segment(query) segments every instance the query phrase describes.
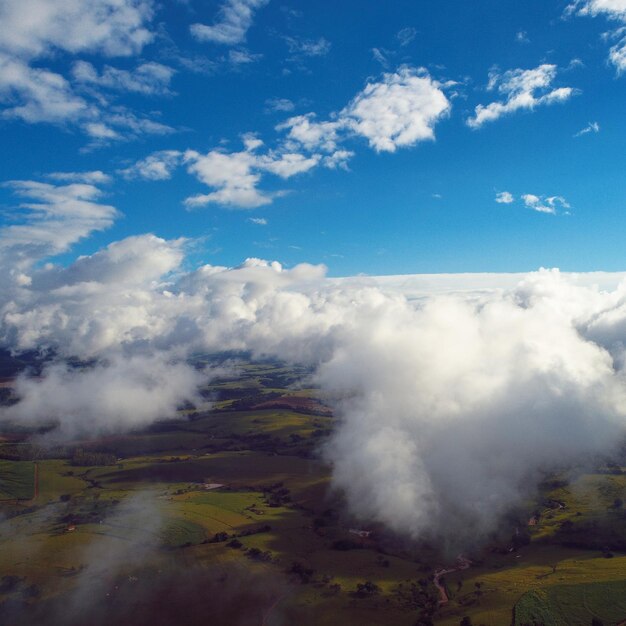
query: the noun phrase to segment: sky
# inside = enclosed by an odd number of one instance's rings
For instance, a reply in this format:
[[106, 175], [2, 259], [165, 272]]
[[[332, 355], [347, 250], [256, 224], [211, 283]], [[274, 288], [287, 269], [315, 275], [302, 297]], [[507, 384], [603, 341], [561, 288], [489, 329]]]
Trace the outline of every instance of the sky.
[[550, 266], [573, 271], [624, 270], [622, 234], [626, 225], [623, 154], [626, 132], [623, 104], [626, 96], [626, 2], [619, 0], [450, 1], [382, 3], [370, 0], [302, 4], [285, 0], [154, 1], [150, 0], [3, 0], [0, 4], [0, 127], [2, 135], [0, 206], [5, 235], [41, 217], [32, 206], [51, 194], [83, 198], [116, 211], [49, 251], [51, 261], [61, 264], [127, 236], [151, 233], [168, 240], [184, 238], [191, 249], [187, 263], [235, 266], [248, 257], [274, 258], [289, 267], [302, 262], [325, 263], [331, 276], [456, 272], [519, 272]]

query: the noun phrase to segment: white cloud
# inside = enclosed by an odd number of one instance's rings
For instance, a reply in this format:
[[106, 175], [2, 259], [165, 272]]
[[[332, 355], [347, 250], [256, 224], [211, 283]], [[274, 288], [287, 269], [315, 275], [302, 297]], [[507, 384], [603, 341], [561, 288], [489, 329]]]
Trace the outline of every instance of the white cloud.
[[257, 61], [262, 58], [262, 54], [254, 54], [244, 49], [239, 49], [235, 50], [230, 50], [228, 53], [228, 61], [230, 64], [235, 66], [240, 65], [244, 65], [256, 62]]
[[561, 196], [551, 196], [549, 197], [539, 196], [532, 194], [523, 194], [521, 197], [524, 202], [525, 206], [535, 211], [545, 213], [556, 215], [558, 210], [563, 209], [567, 214], [567, 210], [571, 208], [570, 204]]
[[147, 180], [165, 180], [170, 179], [174, 170], [181, 164], [183, 153], [175, 150], [163, 150], [153, 153], [145, 158], [138, 161], [130, 167], [120, 170], [120, 173], [128, 179], [139, 178]]
[[[316, 368], [315, 382], [335, 400], [337, 424], [324, 453], [333, 468], [333, 485], [343, 491], [352, 513], [367, 523], [377, 522], [412, 538], [437, 535], [459, 550], [487, 537], [511, 508], [525, 501], [545, 472], [618, 449], [626, 428], [626, 380], [624, 347], [626, 335], [626, 284], [615, 277], [611, 288], [600, 288], [598, 276], [568, 276], [545, 270], [525, 276], [468, 276], [324, 279], [324, 268], [303, 264], [287, 270], [278, 263], [252, 259], [235, 268], [205, 266], [186, 274], [182, 269], [181, 244], [145, 236], [116, 243], [67, 267], [39, 266], [14, 292], [0, 291], [0, 336], [3, 346], [15, 349], [55, 348], [58, 361], [44, 369], [41, 379], [19, 379], [19, 402], [2, 410], [2, 416], [37, 423], [55, 418], [62, 434], [109, 432], [133, 428], [173, 414], [184, 399], [194, 400], [204, 376], [185, 365], [185, 357], [196, 351], [248, 350], [255, 356], [274, 356], [290, 363], [307, 363]], [[93, 368], [66, 368], [63, 357], [95, 358]], [[421, 282], [427, 289], [416, 298], [410, 297], [411, 286]]]
[[170, 94], [169, 85], [175, 70], [167, 66], [154, 62], [141, 63], [133, 71], [123, 70], [109, 66], [105, 66], [100, 74], [92, 64], [85, 61], [78, 61], [73, 66], [72, 73], [75, 81], [82, 84], [122, 91], [138, 93], [145, 95], [161, 95]]
[[269, 0], [226, 0], [220, 8], [216, 22], [211, 26], [198, 23], [191, 25], [190, 30], [192, 35], [200, 41], [209, 41], [216, 44], [231, 45], [242, 43], [245, 39], [247, 31], [251, 27], [255, 11], [267, 4]]
[[[611, 20], [621, 22], [626, 24], [626, 2], [623, 0], [577, 0], [567, 7], [566, 13], [594, 17], [601, 15]], [[618, 75], [626, 71], [626, 28], [622, 27], [614, 30], [608, 34], [609, 38], [617, 39], [619, 41], [609, 49], [609, 61], [617, 68]]]
[[95, 171], [73, 172], [54, 172], [47, 175], [47, 178], [57, 181], [66, 182], [83, 183], [95, 185], [100, 184], [106, 184], [111, 182], [111, 177], [100, 170], [93, 170]]
[[496, 195], [495, 201], [498, 203], [507, 204], [509, 204], [514, 202], [514, 198], [512, 194], [511, 193], [507, 191], [502, 191], [504, 192], [498, 192]]
[[266, 112], [290, 112], [294, 110], [295, 104], [290, 100], [286, 98], [272, 98], [265, 101], [266, 108]]
[[335, 150], [337, 145], [338, 137], [338, 133], [344, 125], [344, 121], [327, 121], [317, 122], [315, 113], [310, 113], [302, 115], [295, 116], [276, 126], [276, 130], [289, 130], [287, 137], [297, 144], [309, 150], [315, 150], [320, 149], [327, 152]]
[[341, 169], [348, 170], [348, 161], [354, 156], [354, 152], [346, 150], [336, 150], [331, 154], [323, 157], [322, 161], [324, 166], [330, 169]]
[[382, 51], [378, 48], [372, 48], [372, 54], [375, 60], [382, 65], [383, 68], [388, 68], [389, 62], [387, 58]]
[[488, 90], [493, 90], [497, 87], [499, 93], [505, 97], [505, 101], [496, 101], [486, 105], [479, 104], [475, 109], [475, 115], [467, 120], [468, 126], [475, 129], [479, 128], [487, 122], [491, 122], [520, 110], [532, 110], [537, 107], [566, 101], [578, 92], [574, 88], [568, 87], [552, 88], [552, 84], [556, 76], [557, 66], [549, 64], [543, 64], [534, 69], [528, 70], [517, 69], [508, 71], [502, 74], [495, 71], [490, 72]]
[[323, 37], [316, 39], [303, 39], [292, 37], [285, 37], [285, 40], [291, 53], [296, 56], [314, 57], [325, 56], [330, 52], [331, 47], [331, 43]]
[[526, 31], [518, 31], [516, 34], [516, 41], [520, 43], [530, 43], [530, 40]]
[[258, 225], [263, 225], [263, 226], [268, 224], [268, 222], [266, 218], [258, 218], [252, 217], [248, 220], [252, 223]]
[[114, 207], [96, 202], [101, 195], [101, 191], [92, 184], [76, 183], [61, 186], [28, 180], [5, 183], [17, 196], [26, 199], [18, 205], [22, 212], [16, 223], [5, 226], [0, 230], [0, 251], [18, 257], [26, 262], [66, 251], [70, 246], [93, 232], [109, 228], [119, 213]]
[[593, 133], [599, 133], [600, 129], [598, 122], [590, 122], [588, 125], [576, 133], [575, 132], [574, 137], [579, 137], [586, 134]]
[[56, 0], [4, 0], [0, 5], [0, 48], [23, 58], [46, 56], [56, 49], [71, 53], [84, 52], [99, 53], [108, 56], [128, 56], [139, 52], [155, 36], [147, 27], [153, 16], [153, 4], [151, 0]]
[[401, 46], [405, 46], [412, 42], [415, 38], [417, 34], [417, 30], [413, 27], [406, 27], [397, 32], [396, 36]]
[[63, 123], [69, 120], [80, 119], [97, 115], [97, 110], [82, 98], [74, 93], [68, 81], [59, 74], [43, 69], [31, 67], [20, 59], [10, 57], [0, 52], [0, 101], [7, 106], [1, 114], [7, 118], [18, 118], [30, 123], [46, 122]]
[[384, 74], [381, 81], [368, 84], [342, 112], [341, 116], [355, 133], [368, 139], [370, 146], [379, 152], [384, 151], [394, 152], [397, 148], [411, 146], [421, 141], [434, 140], [434, 128], [437, 122], [449, 113], [451, 106], [442, 89], [442, 85], [430, 77], [425, 70], [402, 68], [395, 73]]

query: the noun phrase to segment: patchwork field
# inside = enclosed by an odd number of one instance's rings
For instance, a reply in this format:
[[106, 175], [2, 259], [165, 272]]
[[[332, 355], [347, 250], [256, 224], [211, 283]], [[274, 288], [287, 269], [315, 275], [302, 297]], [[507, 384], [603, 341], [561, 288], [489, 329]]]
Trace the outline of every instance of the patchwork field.
[[[504, 536], [469, 557], [473, 564], [463, 570], [431, 544], [414, 545], [373, 524], [351, 518], [340, 496], [331, 489], [330, 470], [318, 455], [333, 427], [334, 419], [315, 388], [306, 387], [307, 371], [294, 372], [274, 363], [243, 363], [232, 377], [220, 380], [203, 391], [209, 405], [181, 411], [180, 419], [161, 423], [145, 431], [47, 448], [7, 438], [0, 446], [0, 624], [170, 624], [184, 616], [184, 624], [205, 624], [209, 610], [214, 624], [305, 625], [428, 625], [457, 626], [466, 617], [475, 625], [589, 625], [594, 617], [611, 626], [626, 620], [626, 516], [621, 502], [626, 498], [626, 473], [616, 464], [580, 474], [549, 477], [516, 522], [502, 531]], [[437, 579], [446, 596], [436, 586], [435, 571], [442, 566], [454, 570]], [[306, 403], [287, 401], [294, 397], [307, 399]]]

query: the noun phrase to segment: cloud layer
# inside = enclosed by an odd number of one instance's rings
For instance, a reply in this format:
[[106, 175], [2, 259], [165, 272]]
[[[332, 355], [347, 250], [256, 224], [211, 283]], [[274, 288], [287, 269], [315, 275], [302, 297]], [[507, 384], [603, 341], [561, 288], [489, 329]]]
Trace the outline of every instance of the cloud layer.
[[[465, 544], [495, 529], [501, 516], [528, 494], [543, 471], [607, 454], [621, 441], [626, 421], [625, 341], [626, 337], [626, 283], [604, 292], [587, 281], [544, 270], [488, 289], [412, 294], [409, 278], [391, 281], [369, 279], [327, 280], [324, 267], [303, 264], [287, 270], [278, 263], [252, 259], [235, 268], [209, 266], [183, 271], [185, 242], [144, 235], [117, 242], [66, 267], [39, 264], [43, 249], [54, 252], [68, 245], [68, 241], [40, 243], [35, 231], [32, 245], [17, 244], [23, 252], [0, 301], [0, 336], [2, 345], [14, 350], [47, 349], [57, 355], [38, 381], [23, 376], [16, 387], [21, 400], [2, 414], [6, 418], [58, 424], [58, 435], [120, 431], [172, 416], [183, 400], [195, 401], [197, 387], [208, 376], [186, 365], [186, 357], [196, 351], [242, 350], [316, 367], [318, 383], [336, 399], [338, 420], [332, 441], [324, 453], [333, 466], [333, 484], [345, 492], [352, 511], [366, 522], [374, 520], [410, 537], [436, 535]], [[64, 199], [72, 208], [60, 211], [73, 233], [85, 232], [84, 218], [109, 221], [111, 211], [67, 191], [27, 186], [28, 193], [42, 193], [44, 217]], [[90, 363], [80, 370], [65, 363], [72, 356]], [[496, 275], [481, 284], [498, 283]]]

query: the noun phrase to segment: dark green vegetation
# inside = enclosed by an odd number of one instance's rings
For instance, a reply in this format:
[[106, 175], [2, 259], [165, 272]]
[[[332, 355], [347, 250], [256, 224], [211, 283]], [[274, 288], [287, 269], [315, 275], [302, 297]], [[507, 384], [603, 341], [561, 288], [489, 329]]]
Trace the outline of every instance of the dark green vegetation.
[[21, 461], [13, 462], [0, 459], [0, 501], [15, 500], [28, 500], [34, 497], [35, 481], [35, 466], [33, 462], [29, 461]]
[[[454, 559], [439, 553], [434, 545], [409, 543], [374, 525], [356, 521], [347, 514], [340, 496], [330, 490], [330, 469], [320, 460], [319, 451], [333, 429], [333, 418], [318, 390], [306, 386], [309, 372], [270, 363], [240, 363], [237, 376], [220, 380], [202, 391], [211, 405], [181, 408], [180, 419], [160, 423], [144, 431], [53, 446], [32, 443], [27, 433], [14, 426], [0, 434], [0, 561], [0, 624], [219, 624], [384, 625], [468, 624], [498, 626], [533, 624], [590, 625], [593, 619], [614, 626], [626, 618], [626, 477], [619, 459], [585, 474], [548, 477], [536, 499], [511, 518], [489, 546], [469, 556], [473, 565], [445, 573], [438, 581], [448, 598], [444, 604], [433, 573], [440, 567], [455, 569]], [[369, 537], [356, 535], [351, 529], [371, 530]], [[38, 467], [38, 492], [35, 496], [35, 459]]]

